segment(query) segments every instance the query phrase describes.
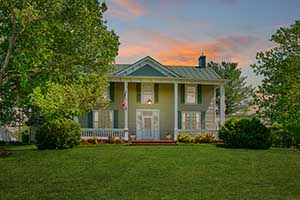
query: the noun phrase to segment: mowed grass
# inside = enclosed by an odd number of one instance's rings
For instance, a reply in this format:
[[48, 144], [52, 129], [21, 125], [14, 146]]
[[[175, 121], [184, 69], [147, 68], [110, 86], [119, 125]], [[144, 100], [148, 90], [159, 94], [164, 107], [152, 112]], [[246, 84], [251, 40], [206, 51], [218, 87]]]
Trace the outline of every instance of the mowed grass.
[[18, 200], [27, 199], [33, 200], [38, 199], [139, 199], [231, 199], [252, 199], [259, 200], [274, 199], [293, 200], [300, 199], [300, 153], [289, 149], [251, 150], [218, 148], [213, 145], [173, 146], [153, 146], [149, 147], [137, 146], [104, 145], [93, 147], [83, 147], [66, 150], [48, 150], [40, 151], [30, 148], [17, 147], [11, 150], [12, 154], [8, 157], [0, 159], [0, 199]]

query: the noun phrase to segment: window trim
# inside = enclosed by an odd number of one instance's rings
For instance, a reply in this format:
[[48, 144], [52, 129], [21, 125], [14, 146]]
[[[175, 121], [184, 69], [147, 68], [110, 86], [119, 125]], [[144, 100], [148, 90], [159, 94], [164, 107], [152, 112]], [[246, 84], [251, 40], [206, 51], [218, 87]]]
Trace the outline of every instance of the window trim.
[[[99, 122], [100, 124], [100, 129], [107, 128], [106, 126], [105, 128], [105, 121], [103, 121], [105, 118], [105, 112], [107, 112], [111, 113], [112, 118], [111, 123], [111, 128], [115, 127], [114, 126], [114, 110], [105, 110], [101, 109], [97, 110], [98, 109], [93, 109], [93, 126], [94, 128], [96, 123], [98, 125], [97, 128], [99, 127]], [[95, 111], [96, 111], [98, 115], [96, 115], [97, 117], [97, 121], [95, 121]], [[102, 119], [100, 123], [99, 118], [99, 113], [101, 113], [101, 119]], [[104, 124], [104, 128], [103, 126]]]
[[155, 104], [155, 94], [154, 87], [154, 83], [142, 83], [141, 86], [141, 104], [147, 104], [147, 102], [144, 102], [144, 87], [147, 86], [151, 86], [152, 94], [152, 104]]
[[[202, 130], [201, 123], [201, 111], [181, 111], [181, 129], [184, 130]], [[197, 128], [195, 129], [190, 128], [186, 129], [185, 126], [184, 122], [185, 120], [185, 116], [183, 116], [187, 113], [191, 114], [194, 113], [199, 116], [198, 129]], [[192, 126], [191, 119], [190, 119], [189, 123], [189, 127], [191, 127]]]
[[[185, 104], [192, 105], [196, 105], [198, 101], [197, 96], [197, 85], [195, 84], [185, 84], [185, 95], [184, 93], [185, 97]], [[195, 91], [195, 102], [193, 103], [188, 103], [187, 100], [187, 92], [188, 94], [187, 90], [188, 92], [187, 88], [189, 87], [194, 87]]]

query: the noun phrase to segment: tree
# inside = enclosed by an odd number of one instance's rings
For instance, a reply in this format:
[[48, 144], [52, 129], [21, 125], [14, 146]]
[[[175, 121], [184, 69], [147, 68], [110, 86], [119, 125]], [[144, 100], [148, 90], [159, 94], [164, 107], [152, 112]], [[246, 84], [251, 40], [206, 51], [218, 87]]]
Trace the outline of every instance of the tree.
[[39, 87], [35, 88], [30, 96], [30, 100], [34, 106], [38, 107], [43, 114], [43, 116], [47, 121], [52, 120], [60, 118], [70, 119], [74, 119], [74, 117], [79, 116], [84, 112], [90, 111], [96, 104], [100, 107], [105, 107], [107, 102], [105, 98], [102, 94], [103, 91], [98, 89], [107, 87], [106, 81], [102, 81], [106, 79], [106, 77], [102, 77], [102, 79], [99, 79], [97, 74], [92, 74], [87, 77], [79, 77], [79, 79], [70, 84], [64, 85], [58, 83], [50, 82], [47, 83], [45, 88], [46, 92], [42, 92], [42, 89]]
[[[102, 16], [107, 8], [104, 3], [100, 4], [97, 0], [56, 0], [52, 1], [44, 0], [18, 0], [16, 1], [5, 1], [0, 4], [0, 89], [0, 125], [10, 123], [15, 117], [14, 108], [17, 107], [26, 112], [32, 110], [32, 105], [29, 97], [33, 92], [34, 88], [40, 88], [41, 94], [46, 94], [49, 87], [49, 82], [63, 86], [74, 86], [80, 78], [88, 80], [94, 77], [93, 73], [97, 75], [97, 82], [103, 81], [99, 90], [106, 86], [104, 76], [112, 70], [111, 64], [117, 55], [119, 42], [117, 36], [113, 31], [108, 31]], [[91, 99], [91, 104], [96, 102], [88, 96], [78, 95], [86, 100]], [[92, 95], [88, 93], [82, 93], [86, 95]], [[93, 83], [89, 82], [92, 88]]]
[[[299, 73], [300, 69], [300, 20], [297, 20], [294, 24], [287, 28], [280, 28], [276, 33], [272, 35], [271, 40], [276, 43], [277, 46], [265, 52], [261, 52], [257, 53], [257, 63], [252, 66], [256, 73], [264, 76], [262, 83], [257, 92], [255, 99], [256, 104], [259, 106], [258, 115], [270, 124], [277, 123], [283, 125], [285, 129], [295, 136], [294, 139], [299, 138], [300, 132], [300, 77]], [[299, 145], [299, 139], [297, 143]]]
[[[222, 78], [227, 80], [225, 84], [225, 101], [226, 107], [225, 114], [228, 115], [236, 113], [237, 111], [241, 111], [245, 110], [250, 107], [249, 106], [249, 100], [254, 90], [252, 86], [250, 85], [246, 85], [245, 81], [247, 77], [245, 77], [241, 76], [241, 70], [237, 68], [238, 64], [236, 63], [226, 62], [222, 62], [221, 64], [213, 62], [209, 62], [211, 63], [208, 63], [208, 67], [212, 67], [221, 77]], [[219, 92], [217, 92], [217, 101], [219, 101]]]

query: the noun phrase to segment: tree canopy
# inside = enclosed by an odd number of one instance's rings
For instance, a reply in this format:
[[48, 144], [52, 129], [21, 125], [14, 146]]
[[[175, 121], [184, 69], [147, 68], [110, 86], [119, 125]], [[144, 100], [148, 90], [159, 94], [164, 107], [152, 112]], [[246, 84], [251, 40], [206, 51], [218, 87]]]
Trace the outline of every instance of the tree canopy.
[[[0, 3], [0, 96], [0, 124], [5, 124], [11, 122], [15, 116], [15, 107], [22, 108], [23, 111], [28, 111], [32, 106], [34, 96], [31, 95], [36, 87], [41, 89], [39, 95], [47, 95], [48, 90], [50, 85], [61, 85], [58, 87], [75, 87], [76, 83], [80, 87], [80, 80], [86, 79], [92, 88], [94, 83], [88, 81], [88, 80], [97, 78], [97, 85], [100, 92], [107, 84], [104, 77], [112, 68], [111, 64], [114, 60], [118, 53], [118, 36], [112, 31], [108, 30], [106, 23], [103, 19], [103, 13], [107, 8], [105, 3], [99, 4], [98, 0], [56, 0], [52, 1], [44, 0], [19, 0], [15, 1], [5, 1]], [[90, 100], [86, 105], [95, 103], [95, 99], [91, 99], [91, 93], [83, 93], [77, 97], [86, 102]]]
[[275, 42], [276, 47], [264, 52], [257, 53], [257, 63], [252, 66], [256, 73], [264, 76], [264, 78], [255, 98], [255, 102], [259, 107], [258, 114], [266, 121], [271, 124], [276, 123], [282, 124], [287, 129], [292, 132], [296, 133], [296, 132], [300, 133], [300, 72], [300, 20], [296, 20], [294, 24], [289, 27], [281, 28], [271, 37], [271, 41]]
[[[253, 92], [253, 88], [251, 85], [247, 85], [246, 80], [247, 77], [241, 76], [241, 70], [237, 68], [238, 64], [236, 63], [228, 62], [224, 62], [220, 63], [210, 62], [209, 64], [208, 62], [208, 67], [212, 67], [221, 77], [221, 78], [226, 79], [225, 88], [225, 100], [226, 108], [225, 113], [226, 115], [230, 115], [235, 113], [238, 111], [246, 111], [250, 104], [249, 105], [250, 96], [251, 98]], [[217, 101], [219, 101], [219, 92], [217, 92]]]

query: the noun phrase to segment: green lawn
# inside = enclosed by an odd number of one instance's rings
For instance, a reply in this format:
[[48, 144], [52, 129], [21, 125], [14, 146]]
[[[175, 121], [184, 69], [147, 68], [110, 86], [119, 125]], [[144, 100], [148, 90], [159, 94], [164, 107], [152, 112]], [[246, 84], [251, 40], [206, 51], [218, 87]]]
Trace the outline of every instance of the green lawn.
[[17, 147], [11, 149], [12, 155], [5, 158], [0, 158], [0, 199], [28, 199], [32, 200], [39, 199], [150, 199], [228, 199], [232, 200], [237, 199], [265, 200], [274, 199], [292, 200], [300, 199], [300, 153], [289, 149], [253, 150], [231, 149], [217, 148], [213, 145], [143, 147], [137, 146], [103, 145], [95, 147], [82, 147], [69, 150], [50, 150], [40, 151], [27, 147]]

